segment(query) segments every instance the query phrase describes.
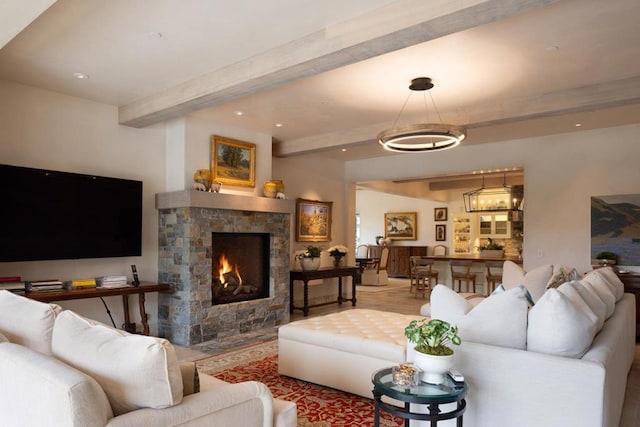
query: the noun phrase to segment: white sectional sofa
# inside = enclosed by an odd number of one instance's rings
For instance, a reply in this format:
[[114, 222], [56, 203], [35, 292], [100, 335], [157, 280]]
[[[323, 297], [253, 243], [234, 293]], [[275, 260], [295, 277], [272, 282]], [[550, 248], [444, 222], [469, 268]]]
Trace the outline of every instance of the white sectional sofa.
[[[517, 281], [529, 285], [537, 299], [531, 309], [525, 288], [509, 282], [504, 293], [484, 299], [475, 306], [440, 284], [434, 289], [431, 299], [431, 316], [459, 323], [463, 344], [455, 349], [456, 368], [464, 374], [469, 387], [464, 423], [466, 427], [516, 426], [521, 427], [617, 427], [619, 423], [628, 373], [634, 358], [635, 334], [635, 300], [632, 294], [624, 294], [622, 285], [605, 270], [591, 273], [578, 282], [561, 283], [555, 266], [545, 266], [543, 271], [534, 271], [530, 276], [522, 271], [507, 271], [506, 278], [521, 275]], [[363, 309], [356, 309], [294, 322], [279, 328], [279, 373], [371, 398], [371, 375], [375, 370], [403, 362], [411, 357], [403, 331], [409, 320], [421, 317]], [[577, 290], [591, 292], [582, 298]]]
[[129, 334], [81, 317], [70, 311], [62, 311], [59, 306], [35, 301], [0, 290], [0, 425], [8, 427], [43, 426], [188, 426], [235, 425], [265, 427], [295, 427], [297, 423], [296, 404], [275, 398], [264, 384], [254, 381], [230, 384], [207, 375], [197, 373], [194, 363], [178, 363], [173, 346], [165, 339]]

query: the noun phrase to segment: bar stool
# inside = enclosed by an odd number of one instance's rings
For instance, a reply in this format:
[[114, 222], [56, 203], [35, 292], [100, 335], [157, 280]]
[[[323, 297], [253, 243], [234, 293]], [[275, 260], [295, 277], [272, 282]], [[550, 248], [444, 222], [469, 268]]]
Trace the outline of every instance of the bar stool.
[[486, 261], [485, 264], [487, 271], [486, 275], [487, 285], [487, 295], [489, 295], [495, 290], [496, 286], [502, 283], [502, 276], [503, 262], [499, 261]]
[[429, 259], [424, 259], [419, 256], [410, 256], [411, 269], [410, 270], [410, 293], [412, 293], [415, 285], [416, 298], [420, 290], [424, 299], [426, 291], [431, 291], [431, 279], [434, 279], [436, 285], [438, 281], [438, 272], [431, 270], [435, 260]]
[[[450, 265], [452, 280], [452, 287], [454, 291], [458, 292], [462, 292], [462, 281], [466, 281], [465, 282], [466, 291], [469, 292], [470, 284], [471, 284], [473, 293], [477, 292], [476, 291], [476, 274], [471, 272], [472, 261], [468, 260], [451, 260]], [[456, 290], [456, 281], [458, 281], [458, 290]]]

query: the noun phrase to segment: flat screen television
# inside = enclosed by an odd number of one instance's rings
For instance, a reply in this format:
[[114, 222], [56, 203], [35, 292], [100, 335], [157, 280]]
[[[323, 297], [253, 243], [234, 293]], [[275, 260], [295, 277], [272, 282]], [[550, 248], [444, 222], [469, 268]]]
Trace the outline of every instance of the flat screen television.
[[51, 260], [140, 256], [142, 237], [142, 181], [131, 180], [5, 165], [0, 166], [0, 262]]

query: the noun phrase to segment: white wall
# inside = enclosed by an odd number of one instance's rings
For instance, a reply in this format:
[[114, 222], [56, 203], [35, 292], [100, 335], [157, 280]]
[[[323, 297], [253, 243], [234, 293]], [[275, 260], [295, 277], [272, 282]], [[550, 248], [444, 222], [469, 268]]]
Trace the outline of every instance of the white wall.
[[[157, 281], [157, 212], [154, 205], [154, 195], [164, 189], [165, 140], [164, 125], [141, 129], [119, 126], [116, 107], [7, 82], [0, 81], [0, 162], [14, 165], [100, 175], [143, 181], [143, 236], [141, 257], [32, 262], [0, 263], [0, 276], [20, 276], [25, 280], [52, 278], [66, 280], [104, 275], [126, 274], [130, 277], [130, 264], [136, 264], [142, 281]], [[84, 315], [106, 323], [111, 323], [99, 299], [61, 302], [62, 307], [73, 309]], [[106, 300], [119, 327], [123, 322], [121, 297], [111, 297]], [[147, 309], [151, 326], [155, 325], [157, 317], [157, 296], [151, 293], [147, 297]], [[139, 322], [136, 297], [131, 297], [131, 317]], [[38, 189], [33, 189], [33, 196], [38, 197]]]
[[[524, 229], [524, 265], [527, 270], [546, 263], [563, 263], [577, 268], [581, 271], [590, 271], [590, 199], [591, 195], [626, 194], [640, 193], [640, 169], [637, 164], [640, 157], [640, 125], [627, 126], [487, 144], [462, 146], [439, 153], [407, 154], [389, 157], [347, 162], [345, 170], [348, 182], [367, 181], [377, 179], [398, 179], [422, 176], [519, 166], [524, 168], [525, 204]], [[538, 251], [543, 254], [537, 258]]]
[[[435, 242], [435, 233], [434, 208], [444, 207], [448, 208], [448, 204], [429, 200], [413, 198], [367, 190], [357, 190], [356, 195], [356, 212], [360, 214], [361, 222], [361, 244], [375, 244], [375, 236], [385, 235], [384, 222], [384, 214], [395, 212], [417, 212], [417, 240], [403, 240], [393, 241], [393, 246], [428, 246], [432, 248], [437, 244], [444, 244], [450, 247], [449, 228], [447, 225], [447, 242]], [[448, 225], [449, 221], [437, 223]]]

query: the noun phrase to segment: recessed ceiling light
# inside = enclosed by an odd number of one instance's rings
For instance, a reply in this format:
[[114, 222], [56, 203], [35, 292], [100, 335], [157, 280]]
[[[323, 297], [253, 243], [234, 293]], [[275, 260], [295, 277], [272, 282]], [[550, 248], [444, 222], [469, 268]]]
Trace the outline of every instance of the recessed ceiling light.
[[244, 112], [239, 110], [237, 111], [235, 111], [234, 114], [238, 116], [240, 116], [244, 115]]
[[555, 45], [551, 45], [549, 46], [548, 46], [544, 49], [548, 52], [555, 52], [560, 50], [559, 46]]
[[75, 72], [74, 74], [73, 72], [73, 77], [77, 79], [87, 79], [90, 77], [87, 74], [79, 72]]
[[346, 148], [342, 148], [341, 150], [342, 152], [346, 152], [348, 150]]
[[149, 32], [147, 35], [151, 38], [159, 39], [163, 37], [163, 34], [159, 32]]
[[281, 123], [277, 123], [274, 125], [278, 128], [284, 127], [283, 126], [283, 124]]
[[576, 127], [580, 127], [583, 125], [580, 123], [576, 123], [575, 125]]

